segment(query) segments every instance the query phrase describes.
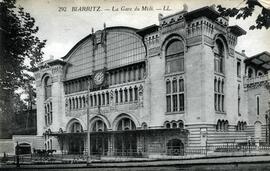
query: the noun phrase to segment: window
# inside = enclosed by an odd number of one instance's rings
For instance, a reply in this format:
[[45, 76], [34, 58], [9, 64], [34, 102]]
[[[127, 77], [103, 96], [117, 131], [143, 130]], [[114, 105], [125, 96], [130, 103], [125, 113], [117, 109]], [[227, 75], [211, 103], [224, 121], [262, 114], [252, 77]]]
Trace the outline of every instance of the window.
[[166, 73], [172, 73], [177, 72], [184, 71], [184, 45], [181, 41], [177, 40], [172, 40], [168, 45], [166, 49], [165, 55], [166, 63]]
[[123, 101], [123, 93], [122, 89], [119, 90], [120, 98], [120, 103], [124, 102]]
[[50, 123], [51, 125], [53, 121], [52, 110], [52, 102], [50, 102], [50, 109], [49, 113], [50, 117]]
[[118, 90], [115, 90], [115, 103], [118, 103]]
[[237, 76], [240, 77], [241, 77], [241, 61], [239, 60], [237, 60]]
[[171, 96], [169, 95], [166, 96], [167, 106], [167, 112], [171, 112]]
[[45, 105], [45, 125], [47, 126], [48, 125], [47, 118], [47, 109]]
[[223, 79], [218, 79], [218, 81], [215, 77], [214, 82], [214, 105], [215, 111], [221, 112], [225, 112], [224, 106], [225, 104], [224, 86], [224, 82]]
[[101, 104], [101, 96], [102, 95], [98, 94], [98, 104], [96, 105], [100, 106]]
[[174, 120], [170, 122], [169, 121], [165, 121], [164, 123], [164, 127], [168, 129], [173, 128], [178, 128], [183, 129], [184, 127], [184, 122], [181, 120], [179, 120], [177, 121]]
[[94, 96], [94, 106], [97, 106], [97, 97], [95, 93]]
[[105, 105], [105, 95], [106, 94], [102, 93], [102, 105]]
[[247, 123], [242, 121], [243, 122], [238, 121], [238, 124], [236, 126], [236, 131], [242, 131], [246, 130], [247, 126]]
[[128, 93], [127, 89], [124, 89], [125, 102], [128, 102]]
[[70, 132], [73, 133], [83, 132], [83, 129], [80, 123], [76, 122], [75, 122], [71, 125]]
[[229, 124], [228, 120], [218, 120], [216, 127], [216, 131], [228, 131], [229, 125]]
[[259, 77], [264, 75], [262, 71], [258, 71], [257, 73], [257, 77], [258, 75]]
[[176, 112], [178, 109], [177, 103], [178, 105], [177, 95], [173, 95], [173, 112]]
[[253, 72], [252, 68], [248, 68], [248, 78], [252, 78], [253, 76]]
[[225, 53], [223, 43], [222, 44], [221, 40], [218, 39], [216, 42], [216, 49], [217, 49], [214, 55], [215, 56], [214, 59], [214, 66], [215, 72], [220, 73], [224, 73], [224, 59]]
[[131, 119], [127, 118], [125, 118], [121, 119], [118, 123], [117, 130], [135, 130], [136, 128], [135, 124]]
[[238, 116], [241, 116], [240, 109], [241, 100], [240, 95], [240, 85], [238, 85]]
[[137, 101], [138, 99], [138, 89], [136, 85], [134, 88], [134, 101]]
[[52, 102], [48, 102], [50, 103], [45, 104], [45, 109], [44, 107], [45, 111], [45, 118], [44, 116], [45, 121], [45, 125], [47, 126], [51, 125], [53, 121], [52, 110]]
[[108, 101], [110, 101], [109, 94], [109, 92], [106, 92], [106, 96], [107, 106], [110, 102]]
[[93, 123], [92, 131], [95, 132], [100, 132], [107, 131], [107, 127], [105, 123], [101, 120], [96, 120], [98, 121], [95, 121], [94, 125]]
[[260, 113], [260, 97], [258, 96], [256, 96], [256, 101], [257, 115], [261, 114]]
[[93, 97], [94, 96], [90, 95], [90, 106], [93, 107]]
[[45, 100], [52, 96], [52, 92], [50, 91], [52, 91], [51, 86], [52, 88], [52, 82], [50, 77], [48, 76], [47, 76], [44, 81], [45, 93]]
[[133, 92], [131, 87], [129, 88], [129, 92], [130, 102], [134, 101], [133, 100]]
[[177, 80], [175, 77], [172, 81], [168, 80], [166, 82], [166, 106], [167, 112], [173, 112], [184, 111], [184, 80], [181, 78]]

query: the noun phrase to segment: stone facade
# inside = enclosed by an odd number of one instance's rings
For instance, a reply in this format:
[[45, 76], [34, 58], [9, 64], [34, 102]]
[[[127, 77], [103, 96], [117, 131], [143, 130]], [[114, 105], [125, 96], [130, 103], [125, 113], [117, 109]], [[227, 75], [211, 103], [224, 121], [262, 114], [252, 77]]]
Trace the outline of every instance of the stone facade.
[[[220, 144], [231, 142], [246, 142], [249, 137], [254, 137], [254, 123], [258, 120], [264, 124], [263, 116], [254, 117], [254, 96], [260, 95], [262, 103], [261, 112], [268, 109], [266, 104], [269, 98], [269, 93], [263, 86], [250, 90], [245, 82], [246, 56], [235, 51], [238, 37], [246, 33], [239, 26], [228, 26], [228, 18], [221, 17], [212, 7], [204, 7], [190, 12], [184, 10], [169, 16], [159, 16], [159, 25], [153, 25], [139, 30], [127, 27], [110, 27], [94, 32], [80, 41], [60, 60], [49, 60], [40, 64], [40, 69], [35, 73], [37, 89], [37, 136], [46, 136], [44, 146], [48, 149], [52, 148], [52, 143], [57, 150], [72, 152], [82, 152], [87, 150], [86, 132], [87, 128], [87, 111], [89, 111], [89, 128], [94, 137], [91, 143], [91, 150], [105, 153], [109, 154], [125, 148], [139, 152], [147, 152], [162, 149], [166, 152], [170, 151], [174, 143], [180, 146], [200, 146]], [[128, 142], [126, 134], [135, 135], [135, 142]], [[104, 132], [103, 138], [98, 137], [94, 132]], [[77, 136], [79, 144], [72, 140], [72, 136]]]

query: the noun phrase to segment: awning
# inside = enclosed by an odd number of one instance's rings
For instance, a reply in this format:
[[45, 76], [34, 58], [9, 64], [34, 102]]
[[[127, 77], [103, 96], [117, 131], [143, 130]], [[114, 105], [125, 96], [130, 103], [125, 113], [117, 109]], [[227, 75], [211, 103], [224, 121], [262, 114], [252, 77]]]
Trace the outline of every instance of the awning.
[[[189, 132], [188, 130], [179, 128], [172, 128], [166, 129], [168, 128], [163, 128], [161, 129], [139, 129], [135, 130], [113, 131], [110, 130], [106, 131], [94, 132], [90, 132], [90, 135], [111, 134], [121, 134], [126, 133], [124, 134], [131, 133], [153, 133], [160, 132], [158, 133], [171, 132], [180, 132], [184, 134], [188, 134]], [[56, 136], [85, 136], [87, 135], [87, 131], [83, 131], [85, 132], [70, 133], [64, 132], [52, 132], [49, 134], [47, 135]]]

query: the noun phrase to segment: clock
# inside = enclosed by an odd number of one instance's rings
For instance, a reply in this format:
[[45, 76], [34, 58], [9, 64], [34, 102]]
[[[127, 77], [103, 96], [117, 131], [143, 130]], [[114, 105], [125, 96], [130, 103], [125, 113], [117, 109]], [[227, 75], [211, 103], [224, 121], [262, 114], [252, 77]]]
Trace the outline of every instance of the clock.
[[98, 86], [102, 84], [104, 81], [104, 72], [102, 71], [97, 72], [94, 76], [94, 81], [95, 85], [99, 85]]

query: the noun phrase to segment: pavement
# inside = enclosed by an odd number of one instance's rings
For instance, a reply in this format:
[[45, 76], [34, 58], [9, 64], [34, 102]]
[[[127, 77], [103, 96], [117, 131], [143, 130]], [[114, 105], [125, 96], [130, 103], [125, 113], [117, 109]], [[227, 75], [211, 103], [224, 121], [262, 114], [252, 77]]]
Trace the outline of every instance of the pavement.
[[[212, 165], [241, 164], [264, 163], [270, 163], [270, 156], [266, 155], [268, 156], [258, 156], [226, 157], [212, 157], [208, 158], [188, 159], [184, 159], [156, 160], [144, 161], [140, 160], [136, 161], [137, 160], [126, 162], [93, 162], [87, 166], [86, 163], [70, 164], [39, 164], [41, 165], [26, 164], [20, 165], [20, 168], [31, 169], [48, 169], [81, 168], [112, 168], [135, 167], [147, 167], [170, 166], [184, 166], [193, 165], [191, 166], [198, 165]], [[0, 170], [11, 170], [17, 167], [15, 166], [17, 165], [12, 165], [2, 164], [0, 166]]]

